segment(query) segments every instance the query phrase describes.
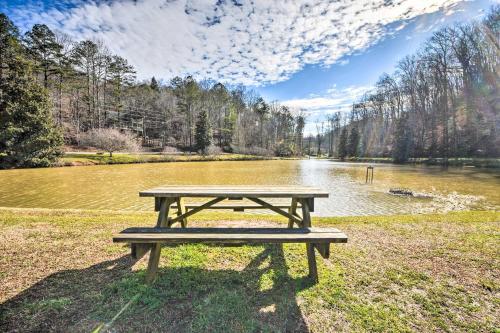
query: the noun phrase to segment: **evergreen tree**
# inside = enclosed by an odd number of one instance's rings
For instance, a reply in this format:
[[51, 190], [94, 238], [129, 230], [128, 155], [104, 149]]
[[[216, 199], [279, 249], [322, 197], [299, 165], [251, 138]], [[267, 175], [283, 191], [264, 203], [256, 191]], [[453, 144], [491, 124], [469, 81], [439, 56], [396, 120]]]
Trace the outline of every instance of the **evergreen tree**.
[[9, 59], [11, 61], [13, 57], [20, 52], [19, 45], [18, 35], [19, 33], [17, 28], [9, 18], [4, 14], [0, 12], [0, 80], [3, 78], [3, 74], [8, 68]]
[[63, 142], [61, 135], [53, 124], [48, 93], [34, 79], [31, 73], [31, 65], [21, 54], [9, 61], [8, 73], [0, 82], [0, 168], [19, 167], [31, 167], [48, 166], [53, 163], [61, 153], [60, 148]]
[[256, 102], [255, 105], [255, 111], [258, 115], [259, 116], [260, 136], [260, 145], [263, 149], [264, 145], [264, 121], [266, 116], [269, 112], [269, 105], [262, 99], [264, 98], [259, 97]]
[[347, 155], [347, 143], [348, 135], [347, 128], [344, 126], [341, 131], [338, 147], [338, 157], [342, 160], [344, 160]]
[[393, 159], [394, 163], [405, 163], [408, 159], [410, 155], [410, 142], [411, 144], [410, 130], [407, 124], [408, 124], [407, 117], [403, 116], [397, 120], [396, 125], [393, 144], [393, 153], [392, 151]]
[[151, 89], [155, 91], [159, 91], [159, 85], [155, 77], [153, 76], [151, 80], [150, 87]]
[[211, 132], [210, 125], [207, 112], [203, 110], [198, 114], [198, 119], [196, 123], [195, 137], [195, 141], [196, 149], [202, 153], [202, 154], [206, 154], [208, 148], [211, 144], [212, 139], [211, 136]]
[[27, 48], [29, 54], [34, 61], [37, 70], [43, 74], [43, 83], [45, 88], [47, 88], [50, 75], [58, 74], [59, 70], [57, 67], [57, 60], [60, 56], [61, 51], [63, 47], [56, 40], [55, 34], [44, 24], [35, 24], [30, 31], [25, 34], [25, 41]]
[[347, 149], [348, 151], [348, 155], [352, 157], [357, 157], [358, 153], [358, 147], [360, 139], [359, 132], [357, 126], [352, 126], [348, 141], [348, 145]]

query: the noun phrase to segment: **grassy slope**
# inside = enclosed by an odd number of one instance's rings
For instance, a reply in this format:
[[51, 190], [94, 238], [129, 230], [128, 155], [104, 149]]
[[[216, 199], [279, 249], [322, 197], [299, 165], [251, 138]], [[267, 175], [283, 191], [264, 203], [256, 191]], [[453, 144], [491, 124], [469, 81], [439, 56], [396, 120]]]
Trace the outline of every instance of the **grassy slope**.
[[199, 161], [234, 161], [271, 159], [268, 157], [237, 154], [225, 154], [213, 156], [191, 155], [172, 155], [150, 154], [140, 154], [118, 153], [114, 153], [112, 157], [107, 154], [98, 155], [94, 153], [67, 153], [61, 158], [56, 166], [93, 165], [98, 164], [121, 164], [142, 163], [165, 162], [176, 162]]
[[[110, 242], [112, 234], [126, 227], [152, 225], [155, 217], [153, 213], [135, 213], [53, 210], [0, 209], [0, 331], [89, 331], [106, 323], [115, 331], [312, 331], [316, 332], [339, 331], [461, 331], [490, 332], [500, 327], [499, 274], [499, 248], [500, 212], [467, 212], [433, 215], [374, 217], [326, 218], [314, 219], [315, 225], [332, 225], [346, 232], [350, 238], [348, 244], [333, 246], [331, 259], [325, 260], [318, 256], [320, 283], [313, 286], [306, 277], [307, 267], [304, 245], [224, 247], [201, 245], [187, 245], [163, 248], [159, 278], [152, 288], [142, 284], [147, 257], [135, 263], [129, 258], [127, 247]], [[245, 220], [247, 224], [282, 222], [278, 217], [223, 213], [204, 213], [190, 225], [203, 225], [215, 221], [222, 224]], [[112, 322], [120, 310], [124, 311]]]

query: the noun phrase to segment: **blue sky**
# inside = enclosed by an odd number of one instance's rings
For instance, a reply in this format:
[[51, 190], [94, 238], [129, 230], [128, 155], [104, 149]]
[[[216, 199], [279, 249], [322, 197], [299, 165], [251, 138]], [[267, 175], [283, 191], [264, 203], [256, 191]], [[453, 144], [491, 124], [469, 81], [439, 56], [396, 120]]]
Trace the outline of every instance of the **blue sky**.
[[62, 31], [75, 39], [100, 39], [114, 52], [128, 59], [136, 68], [140, 79], [148, 79], [152, 76], [165, 80], [174, 76], [191, 74], [201, 79], [209, 77], [231, 84], [242, 84], [255, 89], [267, 99], [280, 101], [295, 109], [306, 109], [309, 113], [310, 124], [330, 112], [348, 109], [349, 105], [372, 87], [383, 72], [392, 73], [398, 60], [414, 52], [431, 33], [444, 25], [480, 18], [487, 9], [499, 1], [487, 0], [408, 0], [390, 1], [380, 0], [358, 1], [341, 0], [331, 3], [319, 0], [269, 1], [223, 0], [142, 0], [70, 1], [38, 0], [0, 0], [0, 8], [24, 31], [36, 23], [45, 23], [55, 30]]

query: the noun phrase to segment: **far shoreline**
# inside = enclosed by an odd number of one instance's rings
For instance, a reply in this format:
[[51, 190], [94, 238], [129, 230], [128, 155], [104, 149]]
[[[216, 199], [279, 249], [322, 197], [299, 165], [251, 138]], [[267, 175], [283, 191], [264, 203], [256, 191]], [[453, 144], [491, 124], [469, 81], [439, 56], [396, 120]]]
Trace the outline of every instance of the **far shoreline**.
[[[443, 158], [410, 158], [406, 163], [397, 163], [393, 162], [392, 158], [384, 157], [359, 157], [342, 159], [324, 156], [299, 156], [291, 157], [269, 156], [245, 154], [225, 153], [214, 155], [206, 155], [183, 153], [166, 154], [162, 153], [146, 152], [133, 153], [127, 152], [116, 152], [110, 157], [108, 153], [104, 153], [96, 151], [73, 151], [67, 152], [55, 163], [51, 166], [42, 168], [51, 168], [83, 166], [126, 164], [162, 163], [189, 162], [206, 162], [229, 161], [255, 161], [278, 160], [306, 160], [310, 159], [343, 163], [376, 164], [407, 165], [417, 165], [432, 166], [474, 168], [493, 169], [500, 169], [500, 158], [448, 158], [447, 164]], [[11, 168], [3, 170], [28, 169], [38, 169], [31, 167], [26, 168]]]

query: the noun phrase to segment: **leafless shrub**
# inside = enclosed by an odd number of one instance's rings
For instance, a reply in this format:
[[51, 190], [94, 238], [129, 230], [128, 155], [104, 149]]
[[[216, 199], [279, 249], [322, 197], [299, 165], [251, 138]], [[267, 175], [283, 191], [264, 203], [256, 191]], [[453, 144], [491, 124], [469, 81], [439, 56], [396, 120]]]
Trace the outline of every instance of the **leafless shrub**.
[[263, 148], [254, 146], [250, 147], [231, 146], [234, 153], [241, 154], [249, 155], [268, 156], [274, 156], [274, 152], [268, 149]]
[[140, 150], [140, 145], [137, 139], [133, 134], [125, 132], [121, 132], [115, 129], [106, 128], [102, 129], [98, 129], [90, 130], [84, 133], [80, 134], [78, 140], [80, 145], [89, 146], [108, 152], [110, 157], [112, 157], [112, 153], [118, 151], [122, 151], [135, 152]]
[[210, 145], [206, 150], [206, 155], [214, 156], [218, 156], [218, 155], [222, 154], [222, 149], [219, 147], [214, 145]]
[[162, 151], [162, 154], [177, 154], [181, 153], [177, 148], [170, 146], [165, 146]]

